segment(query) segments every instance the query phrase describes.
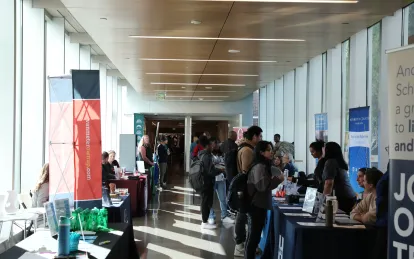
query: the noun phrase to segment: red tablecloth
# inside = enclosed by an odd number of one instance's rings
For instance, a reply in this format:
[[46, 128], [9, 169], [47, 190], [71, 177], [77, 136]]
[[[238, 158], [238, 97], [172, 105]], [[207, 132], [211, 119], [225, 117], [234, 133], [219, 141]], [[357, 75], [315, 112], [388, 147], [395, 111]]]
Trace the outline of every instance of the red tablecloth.
[[116, 188], [127, 188], [130, 195], [131, 205], [131, 211], [132, 217], [137, 217], [138, 215], [139, 194], [140, 185], [140, 181], [138, 180], [126, 180], [120, 179], [122, 180], [110, 180], [109, 183], [113, 183], [116, 184]]

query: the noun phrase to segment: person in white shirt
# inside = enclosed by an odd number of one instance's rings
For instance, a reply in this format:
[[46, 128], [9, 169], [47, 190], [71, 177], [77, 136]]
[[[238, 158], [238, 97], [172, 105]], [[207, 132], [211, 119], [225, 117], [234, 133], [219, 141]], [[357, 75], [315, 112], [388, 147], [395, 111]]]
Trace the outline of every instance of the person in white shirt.
[[33, 191], [32, 196], [32, 207], [34, 208], [39, 207], [43, 207], [45, 202], [48, 202], [49, 198], [49, 165], [47, 162], [43, 167], [39, 178]]
[[[226, 189], [226, 184], [227, 186], [226, 179], [224, 173], [219, 174], [221, 175], [216, 176], [214, 189], [216, 193], [220, 203], [221, 215], [221, 219], [222, 223], [234, 224], [234, 219], [232, 219], [230, 214], [228, 211], [228, 207], [226, 197], [227, 194]], [[214, 156], [213, 154], [213, 162], [214, 166], [220, 168], [220, 167], [224, 167], [224, 158], [222, 157]], [[211, 208], [209, 217], [208, 222], [210, 224], [215, 224], [215, 220], [216, 216], [213, 208]], [[217, 141], [213, 141], [213, 149], [217, 149]]]

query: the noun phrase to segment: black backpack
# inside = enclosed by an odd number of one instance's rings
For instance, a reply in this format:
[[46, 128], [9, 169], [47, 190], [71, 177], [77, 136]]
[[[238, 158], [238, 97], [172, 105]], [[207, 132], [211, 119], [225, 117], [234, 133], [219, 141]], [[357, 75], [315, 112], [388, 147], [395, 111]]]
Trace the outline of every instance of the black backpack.
[[239, 173], [238, 170], [238, 165], [237, 163], [238, 159], [237, 155], [240, 150], [245, 147], [250, 147], [248, 148], [254, 149], [253, 146], [250, 145], [246, 143], [242, 143], [237, 149], [230, 150], [227, 154], [226, 152], [225, 158], [226, 174], [226, 178], [231, 182], [232, 179]]
[[202, 155], [200, 158], [196, 157], [192, 157], [191, 164], [189, 172], [189, 182], [191, 186], [196, 192], [200, 192], [201, 191], [204, 184], [204, 179], [203, 175], [204, 171], [204, 166], [202, 160]]

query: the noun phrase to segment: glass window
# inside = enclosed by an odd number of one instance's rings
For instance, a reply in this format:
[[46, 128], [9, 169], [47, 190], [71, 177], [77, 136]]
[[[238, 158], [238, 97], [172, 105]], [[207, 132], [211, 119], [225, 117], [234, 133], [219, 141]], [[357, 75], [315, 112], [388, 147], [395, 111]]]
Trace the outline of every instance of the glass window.
[[403, 29], [404, 27], [404, 45], [413, 44], [414, 42], [414, 4], [411, 4], [403, 10], [404, 24]]
[[371, 137], [371, 167], [378, 167], [379, 126], [379, 93], [380, 85], [381, 53], [381, 23], [377, 23], [377, 24], [368, 29], [368, 99], [370, 107]]
[[348, 40], [342, 43], [342, 148], [343, 146], [345, 160], [348, 162], [349, 160], [349, 107], [350, 75], [350, 41]]
[[253, 124], [254, 126], [258, 126], [259, 124], [259, 90], [257, 90], [253, 92]]
[[321, 111], [323, 112], [327, 112], [327, 54], [326, 52], [322, 54], [322, 107]]

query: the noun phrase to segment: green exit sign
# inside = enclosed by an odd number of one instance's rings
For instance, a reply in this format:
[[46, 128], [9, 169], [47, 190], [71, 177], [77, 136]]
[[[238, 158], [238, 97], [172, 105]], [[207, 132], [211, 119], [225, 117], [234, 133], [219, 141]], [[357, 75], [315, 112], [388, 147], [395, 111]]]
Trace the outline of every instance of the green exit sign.
[[155, 98], [156, 96], [156, 100], [165, 100], [166, 94], [165, 92], [157, 92]]

